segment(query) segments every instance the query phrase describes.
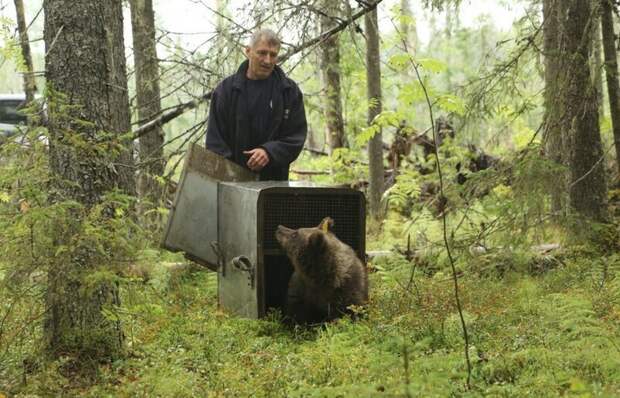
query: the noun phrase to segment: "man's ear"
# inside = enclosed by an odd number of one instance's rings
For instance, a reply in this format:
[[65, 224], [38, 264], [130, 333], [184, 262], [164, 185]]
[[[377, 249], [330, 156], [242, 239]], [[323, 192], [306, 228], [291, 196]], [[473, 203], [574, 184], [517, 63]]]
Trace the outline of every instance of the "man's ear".
[[312, 232], [308, 238], [308, 244], [310, 248], [318, 250], [322, 250], [324, 245], [325, 245], [325, 237], [323, 232], [319, 231], [314, 231], [316, 232]]
[[251, 48], [250, 46], [246, 46], [244, 52], [247, 58], [248, 56], [249, 58], [250, 50], [251, 52]]

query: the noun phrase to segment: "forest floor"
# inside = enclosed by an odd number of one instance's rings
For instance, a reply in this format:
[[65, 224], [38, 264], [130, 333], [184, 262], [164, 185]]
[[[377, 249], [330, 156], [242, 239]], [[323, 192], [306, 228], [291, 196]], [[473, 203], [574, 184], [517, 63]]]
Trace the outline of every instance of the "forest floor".
[[40, 396], [259, 397], [335, 397], [552, 396], [607, 397], [620, 396], [620, 260], [616, 254], [604, 255], [573, 249], [542, 256], [484, 254], [475, 261], [493, 266], [485, 272], [464, 272], [460, 279], [461, 297], [470, 340], [471, 375], [470, 388], [466, 388], [467, 372], [460, 322], [454, 303], [453, 283], [448, 272], [426, 270], [420, 263], [410, 285], [412, 263], [397, 255], [377, 259], [371, 266], [371, 301], [364, 319], [353, 322], [346, 319], [310, 329], [284, 327], [276, 315], [260, 320], [239, 319], [217, 309], [217, 274], [189, 267], [180, 269], [159, 262], [148, 270], [148, 280], [134, 278], [123, 285], [124, 327], [128, 352], [125, 358], [108, 364], [41, 362], [10, 374], [13, 380], [0, 381], [0, 391], [9, 396], [24, 397]]

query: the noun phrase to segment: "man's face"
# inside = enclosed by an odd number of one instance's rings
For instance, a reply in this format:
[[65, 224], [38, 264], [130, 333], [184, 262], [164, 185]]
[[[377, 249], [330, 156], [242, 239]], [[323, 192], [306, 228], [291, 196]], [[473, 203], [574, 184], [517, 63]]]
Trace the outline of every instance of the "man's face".
[[247, 73], [247, 78], [254, 80], [267, 79], [273, 71], [273, 70], [277, 62], [279, 49], [280, 49], [278, 45], [273, 45], [264, 40], [260, 40], [252, 47], [246, 47], [245, 52], [249, 61], [249, 65]]

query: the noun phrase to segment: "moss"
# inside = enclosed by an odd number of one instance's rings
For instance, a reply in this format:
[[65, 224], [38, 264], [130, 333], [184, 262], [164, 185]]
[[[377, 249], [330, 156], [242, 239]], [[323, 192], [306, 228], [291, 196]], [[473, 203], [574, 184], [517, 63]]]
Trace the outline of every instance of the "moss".
[[[219, 312], [217, 308], [215, 274], [184, 270], [173, 284], [167, 282], [171, 271], [166, 265], [155, 265], [150, 281], [130, 281], [120, 286], [125, 310], [128, 315], [123, 319], [128, 345], [127, 357], [108, 364], [97, 364], [89, 379], [65, 372], [62, 362], [43, 363], [29, 370], [26, 384], [13, 383], [0, 386], [12, 394], [52, 395], [69, 392], [86, 396], [280, 396], [303, 397], [405, 396], [407, 390], [414, 396], [554, 396], [566, 394], [585, 394], [612, 396], [620, 390], [620, 352], [613, 346], [620, 334], [617, 319], [611, 315], [620, 312], [620, 303], [610, 299], [602, 309], [600, 301], [613, 296], [611, 282], [605, 294], [594, 285], [574, 276], [575, 269], [569, 265], [537, 276], [522, 274], [517, 277], [487, 278], [465, 273], [461, 278], [462, 299], [470, 334], [470, 353], [473, 367], [472, 392], [463, 388], [466, 374], [460, 325], [454, 306], [451, 279], [439, 279], [417, 274], [414, 279], [417, 288], [404, 289], [410, 277], [408, 265], [397, 259], [379, 261], [381, 271], [371, 274], [371, 304], [365, 319], [355, 322], [346, 319], [317, 328], [293, 329], [283, 326], [275, 315], [263, 320], [238, 319]], [[9, 368], [0, 368], [1, 380], [18, 377], [22, 371], [20, 363], [12, 362]], [[611, 266], [609, 279], [618, 274], [616, 268]]]

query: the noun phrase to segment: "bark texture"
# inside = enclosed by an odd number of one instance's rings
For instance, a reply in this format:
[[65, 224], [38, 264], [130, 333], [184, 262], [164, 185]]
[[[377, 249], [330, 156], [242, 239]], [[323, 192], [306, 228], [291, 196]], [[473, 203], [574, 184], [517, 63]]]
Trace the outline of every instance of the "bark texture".
[[[382, 98], [381, 81], [380, 58], [379, 35], [377, 19], [377, 10], [375, 9], [365, 15], [365, 30], [367, 41], [367, 50], [366, 54], [367, 70], [367, 95], [369, 103], [368, 118], [369, 125], [382, 110]], [[384, 174], [382, 140], [382, 134], [380, 130], [368, 143], [369, 171], [370, 176], [369, 181], [369, 191], [370, 213], [377, 220], [382, 216], [380, 203], [384, 188]]]
[[[161, 112], [161, 104], [159, 78], [159, 67], [156, 49], [156, 42], [153, 5], [151, 0], [130, 0], [130, 6], [133, 42], [133, 48], [136, 82], [136, 93], [138, 109], [138, 118], [141, 124], [154, 118]], [[138, 181], [138, 192], [140, 197], [154, 203], [159, 201], [162, 191], [161, 186], [154, 177], [163, 175], [165, 166], [163, 154], [164, 133], [161, 126], [157, 126], [153, 130], [139, 138], [139, 159], [142, 166]]]
[[603, 117], [604, 113], [603, 86], [603, 55], [601, 33], [601, 23], [600, 19], [601, 15], [600, 3], [596, 0], [593, 1], [593, 18], [591, 22], [594, 26], [592, 34], [593, 41], [592, 54], [592, 72], [593, 84], [596, 90], [596, 95], [598, 106], [599, 118]]
[[610, 0], [601, 0], [601, 19], [602, 37], [604, 53], [604, 62], [610, 112], [612, 123], [615, 149], [616, 153], [616, 165], [620, 175], [620, 89], [618, 75], [617, 53], [615, 47], [615, 42], [616, 38], [614, 30], [612, 7]]
[[581, 215], [593, 221], [603, 221], [607, 220], [606, 202], [607, 190], [605, 178], [604, 163], [599, 125], [597, 93], [592, 81], [590, 67], [588, 62], [592, 48], [593, 17], [591, 2], [580, 0], [561, 1], [563, 9], [561, 35], [560, 41], [563, 63], [563, 70], [567, 73], [564, 81], [566, 93], [562, 98], [563, 106], [562, 130], [566, 139], [564, 149], [568, 156], [569, 172], [569, 195], [571, 208]]
[[[543, 16], [544, 20], [543, 31], [543, 44], [545, 72], [544, 77], [545, 83], [544, 100], [545, 106], [544, 123], [544, 134], [545, 148], [548, 158], [558, 164], [567, 166], [563, 148], [563, 138], [561, 126], [562, 108], [560, 88], [562, 88], [561, 60], [559, 42], [559, 0], [543, 0]], [[556, 214], [561, 214], [567, 201], [567, 177], [563, 174], [558, 177], [558, 183], [550, 187], [551, 193], [551, 209]]]
[[[104, 280], [85, 282], [102, 264], [96, 264], [97, 252], [85, 242], [76, 241], [81, 234], [82, 222], [91, 210], [102, 203], [104, 194], [116, 188], [133, 194], [133, 169], [131, 162], [130, 143], [118, 136], [129, 130], [130, 122], [123, 37], [123, 20], [121, 0], [44, 0], [44, 36], [46, 47], [46, 79], [55, 94], [49, 103], [50, 165], [53, 176], [51, 200], [55, 202], [71, 200], [82, 205], [82, 209], [73, 211], [73, 216], [55, 237], [57, 246], [67, 254], [64, 262], [59, 261], [49, 270], [46, 300], [47, 310], [44, 326], [47, 348], [54, 355], [73, 353], [97, 359], [117, 356], [121, 350], [123, 337], [119, 322], [105, 316], [103, 310], [119, 304], [117, 286]], [[103, 215], [113, 210], [102, 209]]]
[[16, 11], [17, 23], [20, 41], [21, 50], [25, 68], [23, 72], [24, 87], [24, 91], [26, 95], [26, 102], [31, 103], [34, 99], [37, 90], [36, 83], [34, 76], [34, 70], [30, 47], [28, 34], [23, 0], [14, 0]]
[[[342, 112], [341, 86], [340, 71], [340, 54], [339, 35], [332, 35], [320, 44], [322, 58], [321, 62], [322, 78], [324, 85], [325, 98], [324, 103], [324, 113], [326, 120], [327, 134], [330, 151], [344, 146], [344, 124]], [[336, 24], [333, 17], [339, 15], [339, 1], [329, 0], [325, 0], [324, 9], [327, 15], [321, 16], [321, 33], [326, 32], [333, 28]]]

